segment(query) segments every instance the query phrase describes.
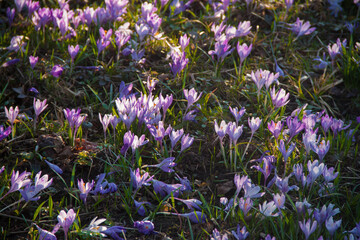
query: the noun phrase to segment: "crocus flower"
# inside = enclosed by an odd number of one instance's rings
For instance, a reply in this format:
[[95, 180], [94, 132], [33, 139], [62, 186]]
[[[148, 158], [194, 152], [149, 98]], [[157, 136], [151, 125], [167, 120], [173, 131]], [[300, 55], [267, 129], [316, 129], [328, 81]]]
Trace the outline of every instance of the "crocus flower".
[[57, 240], [57, 236], [56, 238], [55, 234], [58, 230], [60, 226], [61, 225], [56, 225], [53, 230], [54, 231], [50, 232], [41, 228], [37, 225], [35, 224], [36, 228], [37, 226], [39, 236], [39, 240]]
[[29, 59], [30, 65], [32, 69], [34, 69], [36, 64], [37, 64], [39, 58], [38, 57], [30, 56]]
[[271, 237], [271, 236], [269, 233], [265, 238], [264, 240], [276, 240], [276, 238], [275, 237]]
[[100, 174], [96, 177], [97, 181], [96, 185], [94, 189], [95, 190], [90, 191], [90, 193], [94, 194], [98, 194], [98, 193], [102, 194], [113, 193], [117, 191], [117, 187], [115, 183], [110, 183], [105, 179], [106, 175], [106, 173], [101, 173], [103, 174]]
[[16, 172], [16, 174], [14, 170], [13, 170], [11, 178], [11, 186], [9, 190], [6, 194], [6, 195], [12, 192], [14, 192], [20, 190], [21, 188], [26, 186], [31, 183], [31, 180], [27, 178], [32, 173], [24, 171], [19, 176], [19, 171]]
[[285, 205], [285, 197], [284, 193], [281, 193], [281, 195], [277, 193], [277, 194], [274, 195], [273, 199], [275, 204], [279, 211], [280, 212], [281, 210], [279, 209], [283, 209], [285, 208], [284, 203]]
[[265, 193], [266, 192], [261, 192], [260, 193], [261, 189], [260, 187], [253, 184], [245, 184], [244, 187], [245, 195], [244, 193], [244, 198], [258, 198], [262, 197]]
[[305, 215], [307, 208], [308, 210], [311, 206], [311, 204], [306, 201], [308, 200], [304, 199], [304, 201], [300, 202], [302, 201], [297, 201], [295, 204], [297, 211], [299, 215]]
[[156, 126], [155, 126], [148, 124], [147, 126], [150, 132], [156, 141], [157, 141], [161, 142], [165, 136], [169, 135], [172, 129], [171, 125], [170, 127], [169, 125], [167, 129], [164, 128], [164, 124], [163, 121], [159, 121], [158, 125]]
[[303, 35], [308, 35], [315, 31], [316, 28], [311, 26], [308, 20], [304, 24], [304, 21], [297, 18], [296, 22], [292, 24], [289, 24], [289, 29], [293, 31], [296, 35], [296, 39], [297, 38]]
[[171, 149], [174, 149], [174, 147], [178, 141], [179, 141], [182, 136], [184, 132], [184, 130], [182, 129], [175, 131], [175, 129], [173, 129], [169, 136], [169, 137], [171, 141]]
[[264, 175], [264, 185], [266, 185], [266, 182], [271, 173], [271, 172], [275, 167], [271, 164], [276, 161], [273, 160], [275, 159], [274, 156], [265, 156], [260, 159], [259, 159], [262, 163], [262, 167], [258, 166], [259, 165], [253, 166], [250, 168], [254, 168], [259, 171]]
[[15, 15], [15, 8], [12, 8], [12, 10], [9, 6], [6, 11], [6, 14], [8, 18], [9, 24], [11, 26], [13, 22]]
[[87, 196], [92, 189], [95, 183], [93, 179], [91, 182], [87, 182], [86, 185], [83, 180], [83, 179], [80, 180], [78, 180], [78, 187], [80, 191], [80, 198], [86, 205], [86, 200]]
[[307, 175], [306, 182], [308, 185], [312, 185], [315, 181], [323, 172], [325, 166], [324, 163], [319, 164], [319, 162], [320, 161], [316, 160], [312, 162], [311, 161], [310, 159], [307, 164], [307, 166], [309, 174]]
[[225, 136], [227, 132], [228, 124], [223, 120], [222, 119], [221, 123], [219, 127], [216, 120], [214, 122], [215, 131], [219, 137], [221, 142], [222, 140]]
[[260, 213], [262, 213], [264, 216], [269, 217], [275, 217], [279, 215], [279, 213], [275, 213], [274, 215], [274, 212], [277, 208], [274, 202], [275, 201], [271, 201], [269, 202], [265, 201], [262, 205], [259, 205], [259, 209]]
[[0, 175], [4, 172], [5, 168], [5, 166], [2, 166], [0, 169]]
[[223, 235], [221, 235], [219, 231], [215, 228], [213, 231], [212, 236], [210, 236], [210, 240], [228, 240], [228, 235], [226, 233]]
[[183, 135], [181, 141], [181, 152], [182, 152], [186, 149], [191, 146], [194, 140], [194, 138], [189, 136], [191, 135], [189, 134], [185, 134], [187, 135]]
[[90, 225], [83, 230], [89, 232], [93, 233], [97, 233], [101, 235], [103, 237], [107, 236], [101, 232], [108, 230], [106, 226], [100, 226], [100, 224], [107, 220], [105, 218], [97, 219], [99, 217], [94, 217], [89, 224]]
[[237, 125], [239, 121], [246, 111], [246, 110], [243, 106], [239, 111], [237, 107], [233, 108], [230, 106], [229, 105], [229, 109], [232, 114], [234, 117], [236, 121], [236, 123]]
[[278, 138], [281, 132], [283, 127], [283, 123], [280, 121], [276, 123], [272, 120], [272, 121], [268, 123], [268, 129], [272, 134], [275, 138], [275, 139], [279, 139]]
[[338, 1], [340, 0], [328, 0], [329, 6], [329, 10], [330, 10], [332, 15], [336, 17], [337, 17], [339, 12], [343, 11], [343, 9], [340, 4], [342, 1], [343, 0]]
[[59, 174], [62, 174], [63, 172], [57, 165], [53, 164], [46, 160], [45, 161], [51, 169]]
[[300, 182], [301, 180], [301, 178], [303, 174], [303, 165], [301, 164], [297, 164], [293, 165], [293, 173], [297, 181]]
[[79, 45], [76, 45], [75, 47], [71, 45], [68, 45], [68, 51], [70, 56], [72, 60], [73, 63], [75, 59], [75, 58], [79, 51]]
[[12, 59], [8, 61], [7, 61], [0, 66], [0, 68], [6, 68], [18, 63], [20, 60], [21, 59]]
[[249, 236], [249, 232], [246, 230], [246, 226], [244, 226], [241, 230], [240, 228], [240, 224], [237, 225], [237, 230], [236, 232], [234, 231], [231, 232], [235, 238], [237, 240], [244, 240]]
[[250, 198], [246, 198], [246, 201], [244, 198], [240, 198], [239, 201], [239, 206], [240, 210], [244, 213], [244, 216], [247, 216], [249, 212], [250, 211], [254, 204], [252, 199]]
[[315, 61], [319, 61], [319, 64], [318, 65], [314, 65], [312, 66], [316, 69], [320, 69], [320, 70], [324, 69], [328, 66], [329, 62], [327, 60], [326, 62], [326, 57], [325, 53], [323, 53], [323, 57], [322, 58], [319, 56], [313, 59]]
[[287, 163], [287, 160], [288, 158], [291, 154], [295, 148], [296, 143], [292, 143], [287, 150], [284, 142], [283, 139], [281, 139], [278, 147], [279, 150], [282, 154], [283, 155], [285, 164]]
[[17, 36], [12, 37], [10, 44], [10, 46], [6, 48], [10, 51], [13, 51], [18, 52], [20, 49], [23, 53], [25, 50], [25, 48], [26, 44], [24, 40], [24, 36], [21, 35]]
[[149, 186], [151, 181], [153, 180], [153, 176], [150, 176], [148, 172], [146, 172], [142, 175], [140, 174], [140, 170], [138, 167], [137, 169], [133, 171], [131, 169], [130, 174], [132, 187], [136, 190], [140, 189], [143, 185], [145, 186]]
[[157, 167], [164, 171], [165, 172], [174, 172], [173, 166], [174, 168], [176, 165], [175, 161], [174, 163], [175, 158], [173, 157], [168, 157], [170, 158], [165, 158], [163, 161], [158, 164], [154, 165], [150, 165], [147, 167], [154, 166], [152, 167]]
[[331, 236], [333, 236], [335, 232], [340, 226], [342, 221], [341, 219], [337, 221], [334, 222], [332, 215], [331, 217], [330, 217], [326, 220], [325, 225]]
[[188, 218], [191, 222], [196, 224], [199, 223], [205, 223], [207, 220], [207, 215], [199, 211], [193, 211], [193, 212], [181, 214], [177, 213], [170, 213], [170, 214], [179, 216]]
[[229, 137], [232, 141], [235, 146], [239, 138], [243, 132], [243, 125], [242, 125], [238, 127], [237, 126], [235, 122], [234, 123], [230, 122], [229, 124], [228, 122], [227, 134], [228, 132]]
[[248, 123], [252, 133], [252, 135], [257, 131], [260, 126], [260, 125], [262, 121], [259, 117], [255, 118], [253, 116], [250, 120], [250, 118], [248, 118]]
[[298, 121], [298, 119], [297, 117], [293, 118], [290, 116], [289, 116], [286, 121], [287, 125], [289, 129], [289, 135], [290, 133], [289, 140], [287, 141], [291, 141], [290, 140], [304, 129], [304, 124], [302, 122]]
[[283, 89], [281, 89], [277, 92], [275, 92], [275, 88], [272, 88], [272, 90], [270, 92], [271, 97], [272, 101], [273, 104], [275, 109], [279, 108], [280, 107], [285, 106], [289, 101], [289, 93], [285, 93], [287, 92]]
[[285, 0], [285, 4], [288, 12], [289, 8], [290, 9], [294, 2], [294, 0]]
[[139, 232], [146, 235], [151, 234], [154, 230], [154, 225], [151, 221], [145, 220], [147, 221], [138, 221], [134, 222], [134, 227], [138, 229]]
[[333, 122], [333, 118], [328, 116], [327, 114], [321, 118], [321, 125], [325, 133], [326, 134], [330, 128]]
[[179, 42], [181, 47], [181, 51], [184, 52], [186, 48], [189, 44], [190, 38], [186, 36], [188, 35], [186, 34], [185, 34], [179, 38]]
[[19, 191], [21, 194], [24, 200], [28, 202], [29, 201], [36, 201], [40, 199], [40, 196], [35, 197], [40, 191], [48, 187], [52, 184], [53, 179], [52, 179], [48, 181], [48, 175], [43, 175], [40, 179], [41, 174], [41, 170], [35, 177], [35, 185], [32, 185], [28, 184], [24, 189], [20, 189]]
[[196, 199], [182, 199], [174, 197], [174, 199], [178, 200], [184, 203], [188, 208], [189, 209], [193, 210], [194, 208], [198, 210], [202, 210], [201, 209], [200, 205], [202, 205], [202, 202]]
[[51, 73], [50, 71], [51, 75], [55, 77], [55, 78], [59, 78], [61, 75], [64, 69], [59, 65], [54, 65], [54, 66], [51, 71]]
[[108, 228], [104, 231], [101, 232], [113, 238], [114, 239], [118, 240], [122, 240], [122, 238], [120, 238], [118, 234], [120, 234], [124, 235], [126, 231], [124, 227], [118, 226], [113, 226]]
[[240, 44], [238, 41], [237, 46], [237, 51], [240, 58], [240, 63], [244, 63], [242, 62], [244, 61], [246, 57], [248, 57], [252, 49], [252, 44], [249, 45], [251, 46], [247, 46], [247, 44], [245, 43], [241, 45]]
[[239, 22], [239, 24], [238, 24], [236, 32], [235, 37], [241, 37], [245, 36], [249, 34], [252, 27], [250, 21], [242, 21], [244, 22]]
[[230, 44], [228, 44], [228, 40], [229, 41], [226, 37], [223, 39], [218, 39], [220, 40], [215, 43], [215, 50], [211, 50], [207, 53], [212, 56], [212, 57], [214, 61], [214, 56], [217, 56], [217, 61], [219, 62], [223, 62], [226, 56], [227, 56], [232, 53], [232, 51], [235, 49], [232, 49]]
[[136, 149], [137, 149], [142, 146], [149, 142], [149, 140], [145, 140], [145, 136], [144, 134], [140, 137], [139, 137], [136, 135], [133, 136], [133, 139], [131, 145], [133, 155], [134, 154], [135, 154]]
[[350, 127], [351, 124], [350, 124], [346, 126], [344, 126], [344, 122], [342, 120], [338, 119], [333, 119], [333, 121], [331, 127], [332, 132], [333, 131], [335, 137], [339, 131], [344, 130], [345, 130]]
[[139, 202], [134, 199], [135, 208], [137, 209], [137, 213], [141, 216], [145, 216], [146, 210], [144, 206], [145, 204], [150, 205], [152, 204], [150, 203], [145, 201], [141, 202]]
[[110, 125], [110, 120], [112, 119], [112, 115], [110, 114], [105, 114], [103, 118], [99, 112], [99, 119], [103, 127], [104, 137], [106, 140], [106, 131], [108, 127], [109, 123]]
[[44, 101], [40, 101], [38, 98], [37, 101], [34, 97], [33, 104], [34, 109], [35, 113], [37, 119], [39, 115], [45, 110], [48, 105], [46, 104], [47, 100], [46, 98]]
[[18, 116], [19, 112], [19, 109], [16, 105], [15, 109], [11, 106], [8, 111], [7, 107], [5, 107], [5, 113], [11, 125], [12, 127], [14, 123], [17, 116]]
[[326, 166], [325, 165], [323, 172], [323, 176], [325, 180], [325, 182], [329, 182], [332, 181], [338, 176], [339, 172], [335, 172], [334, 174], [334, 170], [335, 170], [333, 167], [329, 168]]
[[0, 125], [0, 141], [4, 139], [9, 136], [12, 130], [11, 126], [9, 126], [9, 127], [5, 129], [3, 125]]
[[70, 209], [67, 213], [63, 210], [61, 210], [59, 215], [57, 217], [59, 223], [63, 228], [65, 236], [65, 239], [67, 239], [67, 234], [69, 229], [73, 223], [75, 219], [76, 215], [76, 214], [73, 209]]
[[305, 223], [305, 219], [304, 218], [303, 222], [299, 221], [299, 225], [301, 229], [305, 235], [305, 239], [307, 240], [312, 233], [316, 230], [317, 226], [317, 221], [315, 221], [312, 223], [311, 224], [311, 219], [307, 219], [309, 220]]
[[198, 92], [193, 88], [189, 90], [185, 89], [183, 91], [185, 97], [188, 102], [186, 110], [188, 110], [190, 106], [191, 106], [200, 99], [200, 98], [202, 94], [202, 91], [198, 96]]
[[275, 184], [279, 189], [282, 193], [286, 193], [292, 190], [299, 190], [299, 187], [295, 185], [289, 186], [288, 182], [290, 177], [293, 175], [290, 175], [286, 177], [283, 179], [276, 175], [275, 176]]
[[325, 140], [322, 140], [319, 144], [315, 143], [314, 143], [310, 145], [312, 150], [318, 155], [320, 161], [322, 161], [325, 155], [326, 155], [330, 148], [330, 141], [325, 142]]
[[260, 91], [265, 84], [266, 78], [264, 76], [263, 70], [260, 69], [258, 70], [254, 73], [252, 70], [251, 74], [251, 78], [254, 82], [256, 84], [258, 91], [257, 89], [258, 96], [260, 93]]
[[172, 74], [173, 72], [174, 77], [183, 70], [184, 70], [189, 62], [189, 60], [186, 56], [185, 52], [183, 52], [179, 53], [174, 51], [171, 54], [172, 63], [169, 64], [171, 68]]

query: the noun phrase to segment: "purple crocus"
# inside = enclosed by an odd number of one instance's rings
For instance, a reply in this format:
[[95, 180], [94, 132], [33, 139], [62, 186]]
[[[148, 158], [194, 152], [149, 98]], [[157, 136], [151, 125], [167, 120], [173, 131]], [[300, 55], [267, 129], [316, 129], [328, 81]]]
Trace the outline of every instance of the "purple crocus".
[[340, 226], [342, 221], [341, 219], [337, 221], [334, 221], [332, 216], [330, 217], [326, 220], [325, 225], [331, 236], [333, 236], [335, 232]]
[[5, 129], [3, 125], [0, 125], [0, 141], [4, 139], [9, 136], [12, 130], [11, 126], [9, 126], [9, 127]]
[[30, 56], [29, 59], [30, 65], [32, 69], [34, 69], [36, 64], [37, 64], [39, 58], [34, 56]]
[[259, 165], [253, 166], [250, 168], [254, 168], [259, 171], [264, 175], [264, 183], [265, 187], [266, 185], [267, 180], [271, 173], [274, 168], [275, 168], [274, 165], [271, 164], [275, 162], [275, 160], [274, 156], [263, 156], [262, 158], [258, 160], [260, 162], [261, 160], [262, 166], [261, 168]]
[[252, 133], [252, 135], [257, 131], [260, 126], [260, 125], [262, 121], [259, 117], [255, 118], [253, 116], [250, 120], [250, 118], [248, 118], [248, 123]]
[[147, 126], [150, 132], [156, 141], [157, 141], [161, 142], [166, 135], [169, 135], [172, 129], [171, 125], [170, 127], [169, 125], [167, 129], [164, 128], [164, 124], [163, 121], [159, 121], [158, 125], [154, 126], [149, 124]]
[[171, 141], [171, 149], [175, 149], [174, 148], [176, 144], [180, 139], [184, 133], [184, 130], [182, 129], [175, 131], [175, 129], [173, 129], [169, 136], [169, 137]]
[[133, 155], [134, 154], [135, 154], [136, 149], [137, 149], [142, 146], [149, 142], [149, 140], [145, 140], [145, 136], [143, 133], [143, 135], [139, 137], [136, 135], [133, 136], [133, 139], [131, 145]]
[[313, 143], [310, 145], [312, 150], [318, 155], [320, 161], [322, 161], [325, 155], [326, 155], [330, 148], [330, 143], [329, 139], [327, 142], [324, 140], [322, 140], [319, 144], [315, 143]]
[[200, 205], [202, 205], [202, 202], [196, 199], [182, 199], [174, 197], [174, 199], [178, 200], [184, 203], [188, 208], [189, 209], [193, 210], [194, 208], [198, 210], [202, 210], [201, 209]]
[[49, 162], [50, 161], [45, 160], [45, 161], [52, 170], [59, 174], [62, 174], [63, 173], [62, 169], [61, 169], [56, 165]]
[[136, 210], [137, 208], [137, 213], [141, 216], [145, 216], [146, 210], [144, 206], [145, 204], [147, 205], [151, 205], [151, 203], [145, 201], [141, 202], [139, 202], [134, 199], [134, 203]]
[[232, 49], [230, 44], [227, 42], [230, 41], [226, 38], [224, 39], [218, 39], [220, 40], [215, 43], [215, 50], [211, 50], [207, 53], [210, 55], [211, 55], [213, 60], [214, 60], [214, 56], [217, 56], [217, 61], [220, 62], [220, 63], [224, 61], [225, 57], [229, 55], [235, 49]]
[[236, 123], [234, 122], [230, 122], [229, 124], [228, 122], [227, 134], [228, 134], [230, 139], [231, 139], [233, 144], [236, 145], [237, 142], [240, 136], [242, 135], [243, 131], [243, 125], [237, 127]]
[[153, 233], [154, 229], [154, 225], [151, 221], [145, 220], [147, 221], [138, 221], [134, 222], [134, 227], [137, 228], [138, 231], [143, 234], [148, 235], [152, 233]]
[[305, 218], [302, 222], [300, 221], [299, 220], [299, 225], [301, 229], [305, 235], [305, 239], [307, 240], [312, 233], [316, 230], [317, 226], [317, 221], [311, 222], [311, 219], [307, 219], [309, 220], [305, 223]]
[[189, 136], [191, 135], [189, 134], [185, 134], [187, 135], [183, 135], [181, 141], [181, 152], [183, 152], [183, 151], [191, 146], [194, 140], [194, 138]]
[[78, 179], [78, 187], [80, 191], [80, 198], [86, 205], [86, 200], [87, 196], [92, 189], [95, 183], [93, 179], [91, 182], [87, 182], [86, 185], [83, 180], [84, 179], [80, 179], [79, 181]]
[[296, 38], [297, 38], [303, 35], [308, 35], [315, 31], [316, 28], [311, 26], [308, 20], [304, 24], [304, 21], [297, 18], [296, 22], [292, 24], [288, 24], [290, 28], [289, 29], [293, 31], [294, 34], [296, 34]]
[[311, 130], [306, 131], [306, 132], [307, 133], [303, 134], [303, 141], [307, 154], [309, 154], [311, 149], [311, 145], [315, 144], [317, 141], [317, 135], [318, 127], [315, 131]]
[[220, 139], [221, 142], [223, 138], [224, 138], [228, 131], [227, 132], [228, 126], [224, 120], [222, 120], [220, 126], [218, 125], [216, 119], [214, 122], [215, 133], [216, 132]]
[[181, 47], [181, 51], [184, 52], [187, 46], [189, 45], [190, 39], [191, 38], [187, 37], [187, 34], [185, 34], [179, 38], [179, 43]]
[[286, 193], [293, 190], [299, 190], [299, 187], [295, 185], [289, 186], [289, 182], [288, 184], [289, 179], [292, 175], [291, 174], [283, 179], [276, 175], [275, 173], [275, 184], [279, 189], [282, 193]]
[[289, 93], [285, 93], [287, 92], [283, 89], [281, 89], [277, 92], [275, 92], [275, 88], [272, 88], [272, 90], [270, 92], [271, 97], [274, 108], [277, 109], [277, 108], [285, 106], [290, 100], [288, 100], [289, 98]]
[[321, 125], [325, 133], [326, 134], [332, 125], [333, 121], [333, 118], [326, 114], [326, 115], [321, 118]]
[[57, 240], [57, 238], [55, 234], [58, 230], [60, 226], [61, 225], [56, 225], [52, 231], [53, 232], [50, 232], [39, 227], [39, 226], [35, 224], [33, 224], [37, 227], [39, 236], [39, 240]]
[[285, 166], [287, 162], [287, 160], [295, 148], [296, 143], [291, 143], [291, 144], [287, 150], [284, 142], [283, 139], [281, 139], [278, 147], [279, 150], [282, 154], [284, 158]]
[[252, 44], [249, 45], [251, 46], [247, 46], [246, 42], [245, 44], [244, 42], [241, 46], [239, 42], [237, 44], [237, 51], [240, 58], [240, 63], [241, 65], [244, 61], [246, 57], [248, 57], [251, 52], [252, 48]]
[[237, 125], [239, 121], [244, 114], [245, 114], [246, 110], [243, 106], [239, 111], [237, 107], [233, 108], [230, 106], [229, 105], [229, 109], [232, 114], [234, 117], [236, 121], [236, 123]]
[[44, 189], [49, 187], [52, 183], [53, 179], [50, 179], [48, 182], [48, 175], [46, 174], [41, 177], [41, 170], [35, 177], [35, 181], [34, 185], [28, 184], [24, 189], [20, 189], [19, 191], [21, 194], [24, 200], [28, 202], [29, 201], [36, 201], [40, 199], [40, 196], [35, 197], [40, 191]]
[[246, 226], [245, 226], [242, 228], [240, 228], [240, 224], [237, 225], [237, 230], [236, 232], [234, 231], [231, 232], [235, 238], [237, 240], [244, 240], [249, 236], [249, 232], [246, 230]]
[[287, 9], [288, 12], [289, 10], [292, 6], [294, 2], [294, 0], [285, 0], [285, 4]]
[[334, 170], [335, 170], [333, 167], [329, 168], [326, 166], [325, 165], [323, 172], [323, 176], [326, 183], [327, 181], [327, 183], [334, 180], [337, 176], [338, 176], [339, 172], [335, 172], [334, 174]]
[[15, 15], [15, 8], [12, 8], [12, 10], [9, 6], [6, 11], [6, 14], [8, 18], [9, 24], [11, 26], [13, 22]]
[[277, 208], [277, 207], [274, 202], [275, 201], [271, 201], [269, 202], [265, 201], [262, 205], [259, 205], [259, 209], [260, 213], [261, 213], [266, 217], [275, 217], [279, 216], [279, 212], [275, 213], [274, 212]]
[[45, 110], [48, 105], [47, 103], [46, 105], [47, 99], [43, 100], [45, 101], [42, 101], [38, 99], [36, 100], [34, 97], [33, 104], [33, 105], [35, 113], [36, 119], [37, 119], [40, 114]]
[[113, 116], [110, 114], [105, 114], [103, 118], [99, 112], [99, 119], [103, 127], [104, 137], [106, 142], [106, 131], [111, 120]]
[[247, 216], [249, 212], [252, 208], [253, 206], [253, 202], [251, 198], [246, 198], [245, 200], [242, 196], [239, 200], [239, 207], [242, 212], [243, 212], [244, 216]]
[[170, 158], [166, 158], [158, 164], [154, 165], [147, 166], [149, 167], [151, 166], [160, 168], [162, 171], [170, 173], [170, 172], [174, 172], [173, 166], [174, 168], [176, 165], [175, 161], [174, 163], [175, 158], [173, 157], [168, 157]]
[[101, 233], [105, 234], [113, 238], [114, 239], [118, 240], [122, 240], [122, 238], [120, 238], [118, 234], [120, 234], [124, 235], [126, 231], [124, 227], [120, 226], [113, 226], [111, 227], [110, 227], [103, 231]]
[[257, 87], [257, 91], [258, 95], [258, 97], [262, 88], [265, 84], [266, 78], [264, 77], [264, 73], [262, 69], [260, 69], [255, 72], [252, 71], [251, 74], [251, 79], [253, 80]]
[[79, 45], [76, 45], [75, 47], [71, 45], [68, 45], [68, 51], [70, 56], [72, 60], [73, 63], [75, 59], [75, 58], [79, 51]]
[[200, 98], [202, 94], [202, 91], [199, 95], [194, 88], [193, 88], [189, 90], [185, 89], [183, 91], [185, 97], [188, 102], [186, 110], [187, 111], [190, 107], [191, 106], [200, 99]]
[[189, 62], [189, 60], [186, 56], [185, 52], [180, 52], [173, 51], [171, 54], [172, 63], [169, 64], [171, 68], [172, 74], [173, 72], [174, 77], [183, 70], [184, 70]]
[[67, 213], [63, 210], [61, 210], [59, 215], [57, 217], [59, 223], [63, 228], [65, 236], [65, 239], [67, 239], [67, 234], [69, 229], [73, 223], [75, 219], [76, 215], [76, 214], [73, 209], [70, 209]]
[[137, 191], [139, 189], [144, 185], [145, 186], [149, 186], [151, 181], [153, 180], [153, 176], [150, 176], [148, 172], [145, 172], [142, 176], [140, 173], [140, 169], [138, 168], [135, 170], [130, 170], [131, 183], [133, 188]]
[[268, 129], [272, 134], [275, 138], [275, 139], [279, 139], [278, 138], [281, 133], [284, 123], [280, 121], [276, 123], [272, 120], [272, 121], [268, 123]]
[[286, 121], [287, 125], [289, 129], [289, 134], [290, 134], [289, 138], [288, 142], [289, 141], [295, 136], [303, 130], [305, 126], [304, 125], [302, 122], [298, 121], [298, 119], [297, 117], [291, 118], [293, 117], [289, 116]]
[[193, 212], [181, 214], [177, 213], [170, 213], [170, 214], [187, 218], [193, 223], [197, 224], [200, 223], [205, 223], [207, 220], [207, 216], [203, 213], [199, 211], [193, 211]]
[[273, 200], [275, 204], [279, 211], [280, 212], [282, 211], [279, 209], [284, 209], [285, 207], [285, 197], [284, 193], [281, 193], [281, 195], [277, 193], [277, 194], [274, 195]]
[[15, 109], [11, 106], [8, 110], [6, 106], [5, 108], [5, 112], [6, 116], [8, 119], [12, 127], [19, 113], [19, 109], [17, 105], [15, 108]]
[[56, 78], [59, 78], [61, 75], [64, 69], [59, 65], [54, 65], [54, 66], [51, 71], [50, 74]]

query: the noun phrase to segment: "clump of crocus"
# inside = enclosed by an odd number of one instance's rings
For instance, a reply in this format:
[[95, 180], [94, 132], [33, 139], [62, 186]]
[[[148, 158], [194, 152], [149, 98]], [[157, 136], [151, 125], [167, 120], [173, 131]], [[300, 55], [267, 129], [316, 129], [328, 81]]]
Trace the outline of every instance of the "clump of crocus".
[[59, 223], [61, 227], [63, 227], [65, 237], [63, 238], [66, 240], [67, 240], [68, 232], [69, 229], [73, 223], [75, 219], [76, 215], [76, 214], [73, 209], [70, 209], [67, 213], [63, 210], [61, 210], [59, 215], [57, 217]]
[[19, 171], [15, 172], [14, 169], [11, 176], [11, 186], [8, 192], [3, 196], [0, 199], [1, 201], [6, 196], [11, 193], [19, 190], [23, 187], [25, 187], [31, 183], [31, 179], [28, 179], [28, 176], [32, 174], [31, 173], [25, 171], [20, 174], [19, 175]]
[[48, 175], [46, 174], [41, 177], [41, 170], [37, 175], [36, 173], [34, 185], [28, 184], [24, 189], [20, 189], [19, 191], [21, 194], [24, 200], [28, 202], [29, 201], [36, 201], [40, 199], [40, 196], [36, 196], [40, 191], [44, 189], [49, 187], [52, 183], [53, 179], [50, 179], [48, 182]]

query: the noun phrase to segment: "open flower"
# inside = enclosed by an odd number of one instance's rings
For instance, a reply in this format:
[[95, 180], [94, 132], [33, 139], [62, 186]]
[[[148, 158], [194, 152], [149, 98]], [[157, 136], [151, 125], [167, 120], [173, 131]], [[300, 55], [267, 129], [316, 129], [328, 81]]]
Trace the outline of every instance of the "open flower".
[[65, 239], [67, 239], [67, 234], [70, 227], [73, 223], [75, 219], [76, 215], [76, 214], [73, 209], [70, 209], [67, 213], [63, 210], [61, 210], [59, 215], [57, 217], [59, 223], [63, 228], [65, 235]]

